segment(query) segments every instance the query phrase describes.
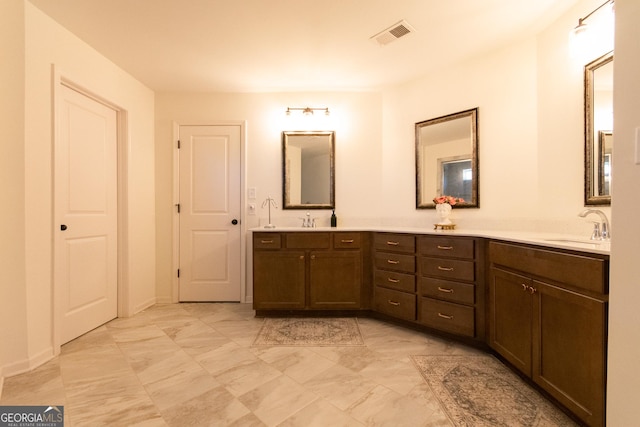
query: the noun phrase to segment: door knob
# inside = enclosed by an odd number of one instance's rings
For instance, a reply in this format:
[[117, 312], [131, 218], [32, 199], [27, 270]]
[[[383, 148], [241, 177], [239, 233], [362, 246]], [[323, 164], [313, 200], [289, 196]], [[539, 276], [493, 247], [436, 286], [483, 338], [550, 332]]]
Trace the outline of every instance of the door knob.
[[234, 225], [237, 225], [238, 224], [238, 220], [237, 219], [234, 219], [230, 222]]
[[67, 230], [67, 225], [63, 224], [62, 223], [60, 227], [61, 231], [63, 231]]

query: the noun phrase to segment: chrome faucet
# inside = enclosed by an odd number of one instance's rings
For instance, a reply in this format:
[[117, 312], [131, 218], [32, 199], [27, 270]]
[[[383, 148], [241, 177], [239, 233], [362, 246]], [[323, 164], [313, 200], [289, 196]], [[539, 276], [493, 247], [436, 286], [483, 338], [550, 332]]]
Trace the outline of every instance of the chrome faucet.
[[315, 219], [311, 217], [309, 212], [307, 212], [305, 218], [299, 218], [303, 220], [302, 225], [302, 227], [307, 228], [316, 228]]
[[610, 240], [611, 236], [610, 225], [607, 217], [603, 211], [596, 209], [585, 209], [577, 215], [583, 218], [590, 214], [597, 214], [600, 218], [600, 224], [596, 222], [594, 228], [591, 238], [591, 240]]

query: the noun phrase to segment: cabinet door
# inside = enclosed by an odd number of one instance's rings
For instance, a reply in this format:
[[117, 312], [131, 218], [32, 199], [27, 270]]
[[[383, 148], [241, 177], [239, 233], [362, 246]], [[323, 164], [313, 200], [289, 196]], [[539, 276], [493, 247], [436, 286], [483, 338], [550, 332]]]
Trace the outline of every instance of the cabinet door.
[[310, 253], [310, 270], [309, 274], [310, 280], [310, 307], [321, 309], [356, 309], [361, 307], [362, 270], [361, 251], [315, 251]]
[[532, 344], [532, 333], [531, 329], [532, 315], [532, 297], [530, 292], [532, 279], [492, 267], [490, 274], [490, 294], [489, 298], [490, 320], [490, 346], [526, 375], [531, 376]]
[[595, 299], [534, 280], [533, 286], [537, 291], [534, 299], [533, 348], [534, 359], [533, 370], [533, 380], [591, 426], [604, 425], [604, 419], [606, 370], [606, 334], [607, 302]]
[[305, 253], [301, 251], [284, 252], [280, 251], [255, 251], [253, 260], [254, 274], [254, 309], [299, 309], [305, 307]]

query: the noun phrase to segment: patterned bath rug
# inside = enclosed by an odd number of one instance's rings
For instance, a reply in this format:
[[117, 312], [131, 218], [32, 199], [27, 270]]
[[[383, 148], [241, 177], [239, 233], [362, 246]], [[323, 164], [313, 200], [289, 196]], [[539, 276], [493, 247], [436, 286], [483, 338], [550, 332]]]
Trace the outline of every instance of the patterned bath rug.
[[538, 427], [565, 426], [577, 426], [566, 415], [541, 396], [538, 392], [525, 383], [493, 356], [461, 356], [411, 356], [415, 365], [455, 426], [491, 427], [504, 426], [534, 426]]
[[353, 318], [266, 318], [252, 346], [363, 346], [364, 342], [358, 326], [357, 319]]

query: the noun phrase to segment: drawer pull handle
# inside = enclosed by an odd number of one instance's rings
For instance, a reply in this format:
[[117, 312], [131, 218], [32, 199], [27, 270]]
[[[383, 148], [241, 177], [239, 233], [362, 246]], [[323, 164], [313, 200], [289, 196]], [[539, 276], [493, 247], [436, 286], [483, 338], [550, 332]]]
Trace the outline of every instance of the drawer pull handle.
[[272, 240], [261, 240], [261, 244], [271, 244], [275, 242]]
[[454, 268], [450, 267], [446, 267], [438, 266], [438, 270], [445, 271], [454, 271]]
[[450, 320], [451, 320], [455, 317], [454, 316], [442, 314], [443, 313], [438, 312], [438, 316], [445, 319]]
[[453, 246], [445, 246], [437, 245], [437, 248], [441, 250], [452, 250], [453, 248]]
[[454, 293], [454, 289], [451, 289], [439, 287], [437, 288], [440, 292], [449, 293]]
[[398, 260], [393, 260], [389, 259], [388, 258], [387, 263], [395, 265], [400, 263], [400, 261]]
[[341, 243], [354, 243], [354, 239], [343, 239], [342, 238]]
[[395, 283], [399, 283], [400, 281], [401, 280], [389, 277], [388, 280], [388, 282]]
[[399, 244], [399, 242], [391, 241], [387, 241], [386, 244], [392, 246], [398, 246]]
[[388, 303], [391, 305], [398, 306], [400, 306], [400, 303], [395, 301], [389, 300], [388, 299]]

